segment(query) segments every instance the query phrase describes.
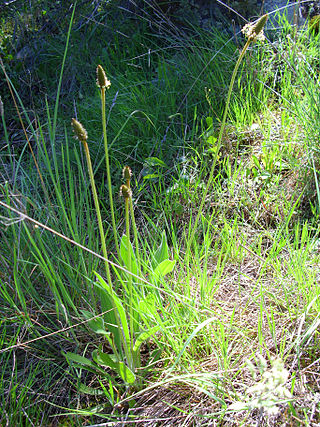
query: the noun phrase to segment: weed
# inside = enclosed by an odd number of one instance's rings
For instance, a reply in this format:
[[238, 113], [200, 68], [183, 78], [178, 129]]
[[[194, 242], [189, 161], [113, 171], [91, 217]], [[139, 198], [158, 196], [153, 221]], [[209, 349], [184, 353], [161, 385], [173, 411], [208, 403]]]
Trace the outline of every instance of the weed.
[[[20, 136], [8, 94], [3, 96], [1, 165], [0, 295], [3, 319], [0, 323], [3, 424], [63, 424], [74, 425], [130, 422], [188, 425], [297, 423], [309, 425], [319, 422], [318, 401], [319, 339], [319, 242], [317, 182], [318, 178], [318, 39], [306, 31], [293, 29], [282, 19], [283, 32], [271, 27], [266, 35], [273, 41], [249, 47], [235, 77], [232, 73], [236, 60], [234, 40], [215, 29], [207, 31], [190, 26], [185, 34], [167, 20], [155, 22], [149, 8], [117, 9], [118, 2], [102, 2], [96, 10], [67, 10], [53, 40], [45, 37], [37, 58], [42, 64], [39, 70], [36, 59], [29, 79], [41, 78], [49, 96], [44, 100], [29, 82], [20, 90], [14, 64], [6, 57], [5, 71], [28, 138]], [[85, 118], [85, 129], [73, 121], [82, 143], [72, 144], [65, 124], [73, 107], [75, 117]], [[247, 364], [259, 354], [266, 360], [283, 360], [276, 366], [265, 364], [253, 379]], [[97, 63], [105, 64], [112, 86], [99, 66], [100, 84], [95, 95], [92, 75]], [[196, 227], [191, 213], [197, 210], [200, 215]], [[229, 407], [235, 402], [241, 402], [241, 411]], [[121, 183], [124, 198], [116, 197]], [[57, 61], [62, 63], [56, 83]], [[310, 202], [315, 216], [310, 222]], [[112, 29], [112, 13], [118, 25]], [[124, 14], [131, 12], [132, 19], [124, 19]], [[35, 160], [29, 154], [29, 139]], [[279, 412], [271, 418], [267, 410]], [[36, 101], [31, 112], [29, 99]], [[103, 88], [109, 99], [103, 101]], [[205, 208], [200, 209], [205, 194]], [[69, 18], [74, 11], [72, 26]]]

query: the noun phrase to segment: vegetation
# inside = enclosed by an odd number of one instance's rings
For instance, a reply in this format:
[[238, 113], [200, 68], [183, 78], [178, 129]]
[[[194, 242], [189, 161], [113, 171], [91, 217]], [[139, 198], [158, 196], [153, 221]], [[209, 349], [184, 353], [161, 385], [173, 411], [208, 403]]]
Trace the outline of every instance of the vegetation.
[[115, 425], [119, 423], [147, 425], [314, 425], [320, 423], [319, 392], [319, 215], [320, 209], [319, 164], [319, 36], [305, 26], [296, 29], [280, 16], [264, 28], [266, 16], [236, 32], [202, 28], [189, 21], [177, 22], [167, 9], [146, 1], [126, 10], [121, 2], [53, 2], [10, 2], [0, 28], [2, 83], [1, 185], [0, 295], [1, 425]]

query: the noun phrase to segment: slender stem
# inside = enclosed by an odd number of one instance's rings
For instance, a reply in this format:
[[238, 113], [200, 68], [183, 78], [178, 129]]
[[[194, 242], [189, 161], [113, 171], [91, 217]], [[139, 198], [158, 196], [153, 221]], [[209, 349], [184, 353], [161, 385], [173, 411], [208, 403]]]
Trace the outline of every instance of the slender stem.
[[87, 142], [83, 142], [83, 146], [84, 146], [87, 163], [89, 174], [93, 195], [95, 207], [97, 217], [100, 236], [102, 249], [105, 260], [105, 266], [108, 283], [111, 290], [113, 289], [112, 284], [110, 270], [108, 261], [108, 257], [106, 248], [106, 244], [104, 231], [102, 221], [98, 198], [96, 187], [94, 179], [94, 175], [91, 160], [88, 146]]
[[101, 89], [101, 97], [102, 117], [102, 121], [103, 133], [105, 153], [106, 165], [107, 174], [107, 178], [109, 194], [109, 198], [111, 214], [113, 232], [116, 249], [118, 257], [120, 253], [115, 218], [113, 202], [112, 187], [111, 180], [110, 167], [108, 149], [107, 137], [106, 126], [106, 122], [105, 99], [105, 89], [103, 86]]
[[189, 254], [189, 251], [193, 242], [200, 216], [202, 212], [205, 201], [212, 184], [214, 177], [214, 172], [217, 161], [218, 155], [222, 145], [222, 140], [224, 133], [227, 115], [228, 113], [231, 96], [235, 80], [236, 75], [241, 62], [252, 40], [249, 37], [247, 41], [241, 52], [234, 68], [229, 87], [225, 108], [223, 117], [220, 129], [217, 143], [217, 147], [215, 155], [206, 187], [202, 197], [201, 201], [191, 235], [188, 241], [186, 253]]
[[[132, 224], [134, 236], [135, 245], [137, 262], [138, 269], [139, 273], [141, 273], [140, 270], [141, 267], [140, 260], [139, 245], [137, 229], [135, 219], [133, 207], [133, 201], [131, 196], [130, 198], [130, 203], [129, 201], [130, 207], [130, 213]], [[126, 184], [129, 189], [131, 188], [130, 183], [130, 179], [126, 179]]]
[[[128, 278], [129, 300], [129, 311], [130, 333], [130, 352], [133, 356], [134, 337], [133, 320], [133, 294], [132, 281], [132, 277], [130, 274]], [[128, 269], [131, 273], [132, 267], [130, 237], [130, 223], [129, 212], [130, 198], [125, 196], [125, 213], [126, 231], [127, 243], [128, 265]]]
[[130, 200], [130, 212], [133, 230], [134, 235], [134, 239], [135, 245], [138, 270], [139, 273], [137, 274], [141, 274], [141, 263], [140, 258], [139, 243], [137, 229], [135, 221], [135, 219], [133, 207], [133, 202], [131, 197]]
[[[105, 236], [102, 221], [97, 192], [95, 183], [93, 170], [88, 145], [86, 141], [82, 141], [84, 147], [87, 163], [88, 169], [93, 195], [96, 213], [97, 217], [102, 249], [103, 253], [106, 272], [108, 284], [112, 295], [114, 293], [110, 271], [109, 264], [108, 256], [107, 254]], [[111, 304], [114, 311], [115, 318], [118, 330], [122, 332], [120, 335], [121, 336], [121, 340], [126, 352], [126, 340], [123, 335], [123, 330], [116, 306], [113, 297], [111, 297]], [[114, 346], [114, 350], [116, 351], [116, 346]]]

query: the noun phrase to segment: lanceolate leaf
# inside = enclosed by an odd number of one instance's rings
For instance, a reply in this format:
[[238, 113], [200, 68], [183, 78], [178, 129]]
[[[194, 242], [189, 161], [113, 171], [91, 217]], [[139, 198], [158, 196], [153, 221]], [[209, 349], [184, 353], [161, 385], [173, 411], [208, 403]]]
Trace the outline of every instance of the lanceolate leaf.
[[69, 364], [78, 365], [91, 372], [97, 373], [98, 372], [103, 375], [105, 376], [106, 372], [102, 369], [97, 366], [94, 362], [87, 358], [83, 356], [79, 355], [75, 353], [67, 352], [65, 356]]
[[125, 382], [129, 384], [133, 384], [135, 381], [135, 376], [134, 374], [127, 365], [123, 362], [118, 362], [114, 360], [114, 355], [110, 355], [101, 351], [99, 352], [95, 351], [95, 359], [97, 364], [108, 367], [117, 373], [123, 380]]
[[157, 325], [149, 330], [141, 333], [137, 338], [134, 345], [133, 350], [136, 354], [137, 354], [143, 342], [144, 342], [147, 340], [157, 332], [160, 330], [161, 326]]
[[120, 255], [124, 264], [127, 269], [130, 265], [129, 260], [130, 255], [131, 257], [131, 272], [136, 275], [138, 275], [138, 271], [137, 264], [133, 249], [131, 242], [130, 241], [129, 249], [128, 251], [127, 236], [124, 234], [121, 239], [120, 246]]
[[[107, 286], [106, 290], [109, 295], [112, 299], [114, 305], [117, 312], [116, 314], [120, 317], [119, 318], [124, 337], [123, 338], [126, 342], [126, 346], [129, 346], [130, 342], [130, 337], [128, 324], [125, 310], [120, 300], [116, 294], [108, 287]], [[96, 275], [99, 281], [100, 282], [104, 282], [103, 278], [97, 273], [95, 272]], [[117, 330], [117, 334], [121, 334], [121, 330]]]
[[125, 383], [132, 384], [134, 383], [136, 379], [135, 374], [131, 371], [129, 367], [124, 364], [126, 363], [120, 362], [119, 363], [118, 372], [121, 377]]
[[91, 387], [89, 387], [82, 383], [81, 382], [78, 388], [78, 391], [81, 393], [83, 393], [96, 396], [100, 396], [105, 394], [104, 390], [100, 389], [96, 389]]
[[89, 359], [83, 356], [79, 355], [75, 353], [67, 352], [65, 355], [68, 361], [74, 362], [78, 364], [84, 365], [86, 366], [95, 367], [95, 364]]
[[152, 268], [155, 269], [159, 263], [160, 264], [163, 261], [167, 259], [169, 259], [169, 253], [167, 241], [165, 231], [163, 231], [162, 236], [161, 243], [159, 247], [156, 251], [153, 256], [152, 263]]
[[174, 268], [176, 261], [172, 261], [167, 259], [159, 264], [153, 272], [152, 274], [155, 281], [156, 280], [157, 281], [160, 277], [164, 277], [167, 274], [171, 272]]
[[160, 159], [156, 157], [150, 157], [146, 159], [145, 158], [145, 162], [149, 167], [153, 167], [157, 166], [166, 168], [168, 167], [165, 162], [164, 162]]
[[108, 367], [117, 372], [118, 363], [114, 360], [115, 358], [108, 354], [101, 351], [95, 350], [93, 353], [93, 357], [96, 363], [100, 365]]
[[[107, 332], [105, 327], [103, 318], [101, 317], [97, 317], [93, 319], [88, 321], [88, 325], [95, 333], [103, 335], [107, 335], [111, 333], [109, 332]], [[90, 319], [95, 316], [94, 315], [94, 314], [88, 311], [84, 310], [81, 310], [82, 313], [86, 319]]]

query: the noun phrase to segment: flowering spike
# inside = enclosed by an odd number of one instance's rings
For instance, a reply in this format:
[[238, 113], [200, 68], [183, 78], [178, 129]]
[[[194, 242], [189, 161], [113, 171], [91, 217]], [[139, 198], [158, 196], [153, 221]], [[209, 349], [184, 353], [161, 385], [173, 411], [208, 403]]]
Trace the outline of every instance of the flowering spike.
[[256, 21], [256, 23], [249, 23], [244, 26], [241, 30], [244, 35], [253, 42], [257, 41], [257, 40], [261, 41], [265, 41], [265, 37], [263, 33], [263, 29], [266, 23], [268, 18], [268, 14], [265, 14]]
[[87, 141], [88, 135], [86, 130], [81, 123], [74, 118], [72, 118], [71, 125], [73, 129], [74, 135], [75, 133], [75, 138], [79, 139], [82, 143], [85, 143]]
[[128, 199], [132, 197], [132, 192], [130, 188], [129, 188], [125, 185], [121, 185], [120, 190], [120, 195], [126, 199]]
[[123, 169], [122, 174], [123, 172], [123, 179], [127, 181], [129, 180], [130, 181], [132, 174], [131, 168], [129, 166], [125, 166]]
[[102, 66], [98, 64], [97, 68], [96, 73], [97, 71], [97, 80], [96, 82], [97, 86], [101, 88], [105, 88], [109, 89], [111, 85], [111, 83], [107, 78], [106, 74]]
[[266, 14], [264, 15], [258, 19], [254, 27], [254, 31], [257, 36], [263, 29], [268, 19], [268, 14]]

